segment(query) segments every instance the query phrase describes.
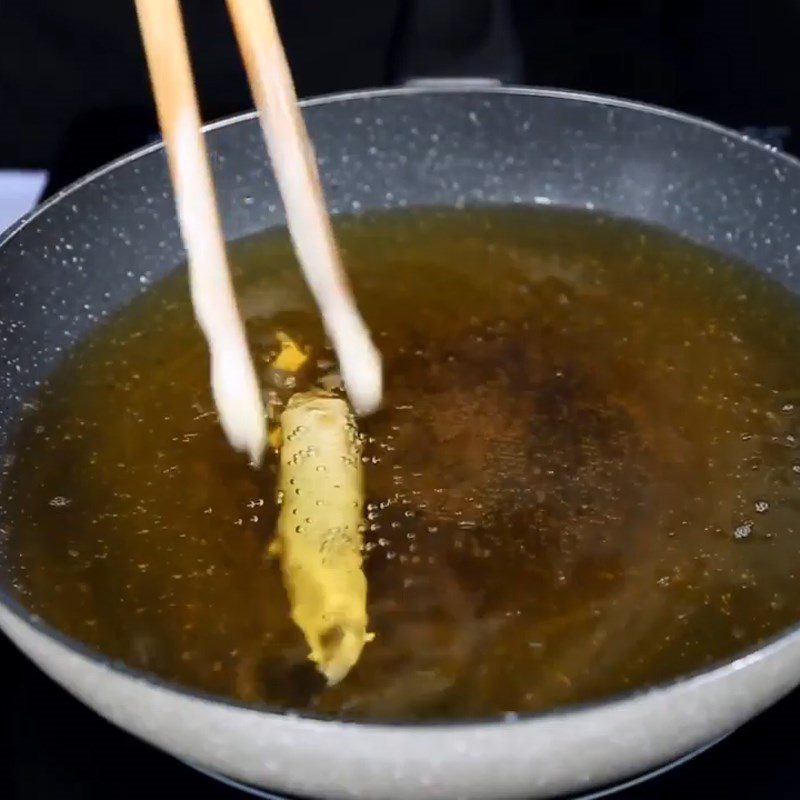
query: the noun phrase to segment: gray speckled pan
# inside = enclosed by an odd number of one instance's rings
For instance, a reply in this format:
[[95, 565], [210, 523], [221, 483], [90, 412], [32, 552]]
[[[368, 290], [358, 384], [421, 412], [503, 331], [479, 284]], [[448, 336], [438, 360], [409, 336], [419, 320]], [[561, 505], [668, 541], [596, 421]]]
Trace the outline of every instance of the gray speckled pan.
[[[305, 104], [331, 206], [338, 212], [422, 204], [545, 203], [592, 208], [654, 222], [759, 266], [794, 291], [800, 291], [800, 163], [720, 128], [669, 112], [597, 97], [520, 89], [405, 90], [347, 95]], [[670, 760], [729, 731], [800, 683], [800, 629], [795, 629], [757, 650], [702, 674], [599, 704], [520, 719], [444, 726], [367, 725], [269, 713], [201, 696], [105, 660], [26, 613], [4, 576], [0, 558], [0, 627], [48, 674], [108, 719], [175, 755], [244, 782], [305, 796], [379, 798], [410, 797], [469, 798], [549, 796], [607, 783]], [[21, 405], [67, 349], [113, 311], [181, 262], [182, 252], [163, 155], [157, 146], [127, 157], [74, 186], [15, 226], [0, 244], [0, 457], [6, 457]], [[207, 132], [228, 237], [236, 238], [284, 221], [256, 122], [248, 115], [211, 126]]]

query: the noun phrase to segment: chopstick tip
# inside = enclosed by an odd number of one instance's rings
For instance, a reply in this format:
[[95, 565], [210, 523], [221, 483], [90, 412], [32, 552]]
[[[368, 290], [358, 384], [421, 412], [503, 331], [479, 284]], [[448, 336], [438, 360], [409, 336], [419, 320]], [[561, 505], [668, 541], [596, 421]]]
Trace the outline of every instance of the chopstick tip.
[[267, 444], [266, 412], [247, 347], [236, 350], [227, 350], [221, 353], [212, 351], [212, 365], [211, 376], [212, 390], [221, 426], [230, 445], [236, 450], [247, 454], [252, 465], [257, 468], [261, 464]]
[[366, 416], [378, 410], [382, 404], [383, 388], [382, 361], [379, 352], [368, 338], [358, 343], [351, 342], [343, 348], [339, 348], [340, 365], [344, 386], [353, 409], [358, 416]]

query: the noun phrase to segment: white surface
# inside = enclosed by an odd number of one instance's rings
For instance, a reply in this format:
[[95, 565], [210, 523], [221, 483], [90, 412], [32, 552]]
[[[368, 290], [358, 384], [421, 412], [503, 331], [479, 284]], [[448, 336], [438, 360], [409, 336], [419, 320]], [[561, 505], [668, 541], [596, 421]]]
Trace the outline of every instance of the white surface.
[[0, 170], [0, 231], [4, 230], [36, 204], [45, 186], [48, 176], [46, 171], [32, 171]]

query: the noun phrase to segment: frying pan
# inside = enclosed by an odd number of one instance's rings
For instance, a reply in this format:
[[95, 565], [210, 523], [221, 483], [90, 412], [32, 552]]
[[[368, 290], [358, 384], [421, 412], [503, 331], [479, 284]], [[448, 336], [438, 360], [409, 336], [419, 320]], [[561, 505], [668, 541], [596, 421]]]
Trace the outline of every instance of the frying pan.
[[[199, 694], [107, 660], [29, 613], [13, 589], [6, 563], [8, 540], [0, 538], [0, 625], [7, 635], [52, 678], [112, 722], [174, 755], [238, 781], [309, 797], [544, 797], [609, 783], [669, 761], [729, 732], [800, 683], [800, 627], [699, 674], [602, 702], [528, 717], [434, 725], [355, 723], [266, 711]], [[795, 292], [800, 291], [800, 162], [709, 123], [667, 111], [608, 98], [552, 91], [444, 86], [346, 94], [304, 104], [331, 207], [335, 213], [423, 205], [550, 204], [591, 209], [648, 221], [752, 264]], [[23, 403], [74, 344], [182, 261], [183, 255], [162, 149], [155, 146], [133, 153], [78, 182], [18, 223], [0, 242], [0, 458], [8, 462]], [[255, 118], [248, 114], [208, 126], [207, 133], [227, 238], [234, 239], [284, 222]]]

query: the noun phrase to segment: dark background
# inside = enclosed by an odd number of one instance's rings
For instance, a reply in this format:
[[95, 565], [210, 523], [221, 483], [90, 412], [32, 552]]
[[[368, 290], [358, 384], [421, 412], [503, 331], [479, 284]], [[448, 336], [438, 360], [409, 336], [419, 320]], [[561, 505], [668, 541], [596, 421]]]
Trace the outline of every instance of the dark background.
[[[678, 108], [736, 128], [754, 128], [797, 154], [800, 125], [800, 70], [797, 65], [800, 0], [531, 0], [508, 3], [510, 24], [519, 47], [514, 59], [504, 52], [475, 61], [487, 24], [472, 2], [446, 0], [273, 0], [300, 96], [397, 83], [414, 71], [476, 73], [476, 65], [512, 72], [517, 82], [607, 93]], [[125, 0], [0, 0], [0, 168], [48, 168], [53, 174], [50, 191], [144, 142], [156, 128], [132, 2]], [[0, 798], [60, 800], [154, 796], [229, 799], [240, 796], [107, 725], [40, 674], [4, 640], [0, 639]], [[800, 798], [800, 776], [795, 768], [796, 721], [800, 716], [800, 697], [795, 694], [704, 755], [644, 787], [624, 792], [625, 800], [705, 796], [735, 798]], [[251, 103], [222, 0], [183, 0], [204, 116], [209, 120], [247, 108]], [[416, 52], [404, 34], [421, 20]]]
[[[517, 0], [508, 4], [523, 56], [520, 83], [572, 88], [624, 96], [685, 110], [731, 126], [794, 126], [800, 117], [797, 60], [800, 2], [789, 0]], [[137, 127], [153, 119], [149, 86], [131, 0], [1, 0], [0, 11], [0, 167], [49, 167], [71, 128], [80, 130], [87, 148], [105, 158], [126, 123]], [[397, 0], [273, 0], [300, 96], [390, 84], [396, 81], [398, 34], [414, 3]], [[184, 0], [184, 11], [205, 118], [213, 119], [251, 106], [223, 0]], [[416, 4], [452, 18], [451, 33], [475, 5], [463, 0], [429, 0]]]

